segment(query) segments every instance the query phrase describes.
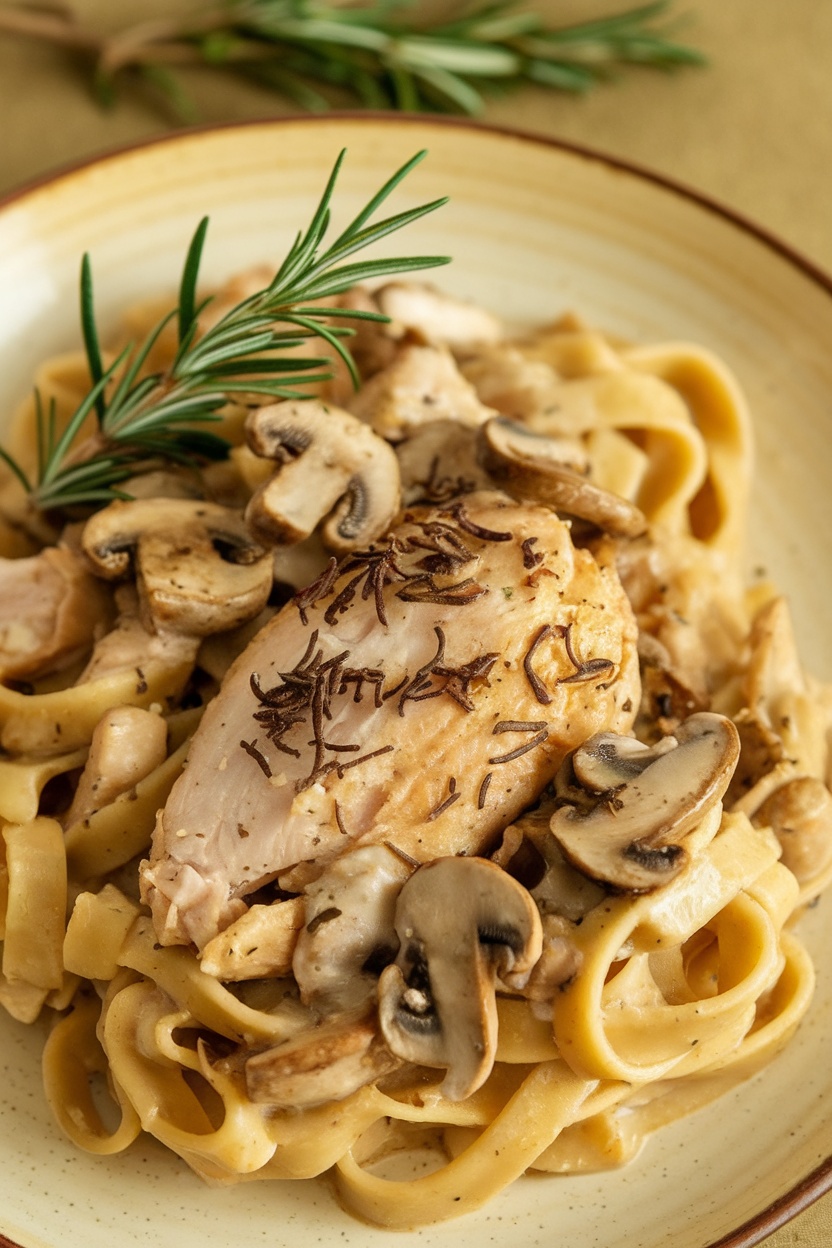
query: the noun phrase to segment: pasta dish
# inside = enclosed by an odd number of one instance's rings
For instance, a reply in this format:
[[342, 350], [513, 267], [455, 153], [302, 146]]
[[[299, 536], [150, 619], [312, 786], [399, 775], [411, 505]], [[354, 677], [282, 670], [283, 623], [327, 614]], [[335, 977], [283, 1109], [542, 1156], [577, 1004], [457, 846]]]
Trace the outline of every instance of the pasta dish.
[[[350, 287], [322, 301], [330, 326], [354, 312], [357, 389], [342, 358], [301, 397], [239, 391], [216, 411], [228, 456], [158, 460], [120, 483], [118, 498], [24, 513], [12, 472], [0, 490], [1, 1004], [18, 1021], [46, 1025], [43, 1083], [57, 1123], [80, 1148], [107, 1156], [148, 1132], [211, 1183], [328, 1176], [347, 1211], [379, 1226], [407, 1229], [469, 1213], [523, 1174], [602, 1171], [632, 1160], [651, 1135], [761, 1070], [788, 1041], [811, 1003], [814, 970], [795, 921], [832, 879], [832, 818], [828, 750], [832, 697], [800, 664], [787, 604], [767, 580], [746, 584], [742, 549], [752, 462], [750, 419], [738, 384], [718, 357], [686, 343], [631, 345], [569, 315], [521, 334], [431, 283], [403, 279]], [[43, 459], [35, 408], [50, 412], [52, 443], [91, 390], [90, 351], [47, 359], [6, 440], [28, 473]], [[201, 336], [269, 278], [244, 272], [194, 311]], [[119, 376], [105, 370], [157, 320], [157, 307], [130, 308], [123, 337], [105, 355], [86, 417]], [[163, 375], [182, 347], [170, 324], [156, 335], [141, 368]], [[289, 358], [310, 352], [308, 332], [286, 346]]]

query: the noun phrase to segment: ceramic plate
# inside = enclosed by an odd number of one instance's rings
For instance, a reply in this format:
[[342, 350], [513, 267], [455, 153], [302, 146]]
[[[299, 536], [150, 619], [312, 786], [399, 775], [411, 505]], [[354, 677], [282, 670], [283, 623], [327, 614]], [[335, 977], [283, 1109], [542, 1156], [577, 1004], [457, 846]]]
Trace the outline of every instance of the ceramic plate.
[[[0, 386], [5, 410], [26, 393], [33, 366], [45, 353], [77, 345], [76, 296], [79, 258], [91, 251], [102, 320], [134, 299], [173, 289], [188, 240], [203, 213], [211, 214], [205, 275], [218, 279], [252, 262], [281, 258], [298, 225], [305, 223], [339, 149], [349, 148], [337, 198], [338, 211], [353, 213], [407, 156], [424, 146], [430, 155], [397, 194], [397, 206], [449, 194], [451, 203], [410, 230], [406, 249], [451, 254], [455, 262], [440, 275], [443, 284], [519, 324], [542, 321], [570, 308], [614, 333], [641, 341], [692, 339], [715, 350], [732, 366], [749, 397], [756, 422], [758, 461], [748, 566], [764, 565], [793, 599], [803, 654], [818, 676], [832, 678], [827, 639], [832, 602], [827, 572], [832, 565], [832, 289], [825, 279], [758, 232], [687, 193], [604, 159], [532, 138], [457, 123], [367, 116], [289, 120], [191, 133], [114, 155], [44, 183], [0, 204]], [[832, 1070], [827, 1059], [832, 1015], [832, 909], [827, 899], [801, 925], [820, 968], [816, 1002], [793, 1044], [762, 1076], [694, 1117], [664, 1130], [626, 1170], [595, 1176], [522, 1180], [476, 1216], [395, 1238], [397, 1243], [512, 1248], [575, 1243], [584, 1248], [702, 1248], [720, 1244], [748, 1247], [832, 1181]], [[229, 1245], [336, 1243], [361, 1248], [389, 1243], [391, 1235], [348, 1219], [322, 1183], [248, 1184], [220, 1191], [206, 1187], [176, 1159], [148, 1141], [111, 1160], [78, 1154], [59, 1134], [43, 1104], [39, 1070], [40, 1035], [3, 1019], [0, 1029], [4, 1074], [0, 1091], [0, 1230], [21, 1248], [225, 1248]]]

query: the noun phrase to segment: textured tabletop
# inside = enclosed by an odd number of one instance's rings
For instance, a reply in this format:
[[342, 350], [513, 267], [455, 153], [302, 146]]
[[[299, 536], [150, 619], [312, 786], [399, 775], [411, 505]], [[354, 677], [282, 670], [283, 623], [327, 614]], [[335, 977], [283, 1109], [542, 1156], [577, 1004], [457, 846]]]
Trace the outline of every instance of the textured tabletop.
[[[685, 18], [678, 36], [707, 54], [710, 66], [670, 75], [643, 70], [623, 72], [617, 81], [580, 98], [528, 88], [488, 106], [484, 120], [584, 145], [668, 177], [715, 200], [757, 223], [820, 268], [832, 273], [832, 1], [823, 0], [678, 0], [673, 10]], [[57, 48], [0, 35], [0, 195], [85, 157], [169, 130], [171, 123], [148, 96], [126, 91], [112, 110], [103, 112], [90, 95], [81, 72]], [[203, 122], [243, 120], [298, 111], [264, 90], [197, 69], [185, 73], [185, 83]], [[103, 30], [119, 29], [135, 21], [200, 9], [197, 0], [72, 0], [79, 20]], [[832, 1198], [831, 1194], [765, 1240], [766, 1248], [826, 1248], [832, 1241]], [[559, 23], [633, 6], [621, 0], [537, 0], [533, 7]]]

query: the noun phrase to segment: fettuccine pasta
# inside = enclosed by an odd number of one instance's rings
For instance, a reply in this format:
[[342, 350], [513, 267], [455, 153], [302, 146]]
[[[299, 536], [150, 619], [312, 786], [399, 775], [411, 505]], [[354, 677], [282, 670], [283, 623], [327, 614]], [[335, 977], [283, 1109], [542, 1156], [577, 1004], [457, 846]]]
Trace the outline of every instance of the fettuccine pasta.
[[[377, 1225], [403, 1230], [469, 1213], [525, 1174], [600, 1171], [630, 1162], [652, 1134], [758, 1072], [786, 1045], [811, 1003], [814, 973], [795, 921], [832, 879], [832, 799], [828, 791], [831, 694], [802, 669], [785, 602], [768, 583], [743, 584], [743, 540], [753, 456], [749, 416], [736, 380], [713, 354], [689, 344], [626, 345], [570, 316], [526, 336], [512, 336], [490, 315], [422, 286], [401, 284], [342, 296], [344, 305], [380, 308], [391, 321], [361, 323], [355, 354], [363, 379], [357, 393], [339, 372], [307, 402], [229, 404], [221, 416], [231, 458], [202, 469], [164, 467], [135, 483], [135, 498], [56, 526], [48, 515], [22, 525], [9, 481], [0, 499], [7, 614], [0, 622], [0, 1002], [16, 1020], [49, 1023], [43, 1058], [45, 1092], [58, 1125], [81, 1149], [108, 1156], [148, 1132], [211, 1183], [329, 1177], [346, 1210]], [[46, 361], [36, 383], [60, 427], [90, 387], [83, 356]], [[184, 548], [210, 509], [217, 582], [211, 598]], [[29, 403], [14, 420], [8, 441], [21, 463], [35, 464]], [[407, 1152], [432, 1161], [392, 1178], [389, 1158]], [[243, 278], [219, 294], [207, 317], [238, 296]], [[131, 310], [131, 335], [150, 325], [150, 311]], [[251, 540], [237, 564], [221, 552]], [[176, 347], [162, 337], [154, 366]]]

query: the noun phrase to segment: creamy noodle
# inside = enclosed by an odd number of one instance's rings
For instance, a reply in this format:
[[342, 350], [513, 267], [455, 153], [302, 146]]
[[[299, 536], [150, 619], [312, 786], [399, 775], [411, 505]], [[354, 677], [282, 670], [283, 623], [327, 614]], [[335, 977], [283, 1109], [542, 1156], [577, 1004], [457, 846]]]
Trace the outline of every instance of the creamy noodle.
[[[362, 329], [356, 354], [366, 380], [355, 398], [340, 375], [321, 394], [328, 406], [353, 411], [399, 458], [405, 521], [400, 578], [420, 592], [431, 664], [406, 669], [397, 688], [383, 663], [338, 668], [337, 694], [356, 716], [387, 713], [403, 744], [332, 745], [347, 710], [324, 699], [318, 720], [274, 727], [280, 692], [313, 668], [277, 653], [271, 685], [238, 657], [276, 608], [255, 609], [248, 623], [198, 634], [160, 624], [136, 563], [118, 586], [85, 559], [80, 521], [53, 535], [3, 519], [0, 538], [16, 618], [0, 622], [0, 919], [3, 937], [0, 1003], [21, 1022], [51, 1021], [42, 1059], [46, 1094], [58, 1124], [81, 1149], [115, 1154], [147, 1131], [211, 1182], [329, 1176], [348, 1211], [382, 1227], [407, 1229], [471, 1212], [526, 1172], [596, 1172], [631, 1161], [650, 1135], [759, 1071], [787, 1042], [811, 1003], [814, 973], [794, 920], [832, 879], [832, 800], [827, 789], [831, 694], [802, 670], [786, 604], [769, 583], [743, 584], [743, 539], [753, 460], [749, 419], [739, 386], [718, 358], [684, 342], [632, 347], [570, 318], [517, 338], [482, 313], [466, 339], [467, 310], [448, 300], [462, 337], [435, 335], [419, 307], [408, 320], [411, 293], [445, 307], [441, 294], [403, 284], [389, 288], [392, 327]], [[183, 889], [201, 889], [185, 826], [174, 826], [177, 796], [200, 770], [213, 722], [210, 704], [240, 673], [261, 695], [261, 732], [228, 762], [232, 798], [257, 780], [271, 795], [292, 785], [295, 748], [312, 730], [318, 754], [298, 793], [325, 804], [321, 845], [229, 881], [218, 918], [207, 917]], [[405, 950], [401, 915], [419, 871], [456, 856], [481, 861], [528, 912], [527, 968], [510, 935], [477, 919], [474, 958], [485, 983], [480, 1025], [494, 1050], [484, 1068], [464, 1077], [472, 1055], [413, 1058], [399, 1028], [403, 1017], [425, 1052], [454, 1021], [439, 1013], [438, 955]], [[489, 589], [486, 573], [499, 517], [528, 513], [536, 525], [559, 512], [578, 601], [526, 639], [512, 660], [481, 643], [478, 667], [443, 660], [447, 613], [470, 560], [477, 559], [476, 585], [531, 620], [535, 594], [554, 593], [553, 553], [526, 537], [518, 583]], [[386, 787], [396, 758], [445, 758], [424, 727], [441, 706], [447, 735], [463, 739], [510, 667], [529, 700], [487, 738], [483, 764], [465, 762], [398, 833], [379, 797], [360, 832], [351, 834], [356, 787], [372, 774]], [[352, 553], [314, 596], [300, 589], [326, 571], [331, 553], [316, 532], [275, 553], [275, 580], [292, 628], [347, 627], [360, 610], [400, 610], [396, 576], [345, 591]], [[732, 765], [673, 830], [649, 833], [649, 768], [693, 754], [698, 734], [723, 732]], [[234, 444], [230, 462], [152, 484], [160, 496], [199, 493], [237, 513], [282, 464], [256, 455], [243, 441], [243, 407], [229, 407], [222, 428]], [[374, 906], [381, 926], [351, 965], [313, 989], [310, 963], [338, 955], [324, 928]], [[36, 385], [64, 422], [90, 384], [82, 357], [64, 356], [44, 363]], [[42, 621], [28, 618], [21, 587], [44, 571], [41, 548], [51, 538], [74, 559]], [[638, 829], [601, 870], [570, 839], [574, 830], [632, 820]], [[574, 506], [545, 500], [528, 464], [567, 464]], [[55, 639], [60, 603], [72, 592], [93, 606], [62, 650]], [[483, 451], [484, 428], [500, 436], [499, 414], [534, 449]], [[33, 465], [31, 403], [12, 424], [10, 449]], [[429, 1152], [435, 1162], [403, 1180], [384, 1167], [400, 1151]], [[418, 548], [428, 572], [413, 572], [415, 531], [436, 535], [446, 544]], [[581, 779], [623, 748], [616, 780]], [[507, 812], [495, 830], [470, 831], [490, 810]], [[321, 518], [328, 512], [329, 467], [320, 467]], [[150, 313], [132, 309], [131, 334], [150, 326]], [[559, 736], [553, 700], [571, 720]], [[614, 732], [599, 754], [584, 742]], [[225, 754], [209, 780], [221, 791]], [[113, 1111], [102, 1114], [100, 1088], [107, 1088]], [[686, 802], [699, 780], [681, 778]], [[625, 752], [637, 738], [651, 756]], [[385, 550], [387, 522], [371, 549]]]

